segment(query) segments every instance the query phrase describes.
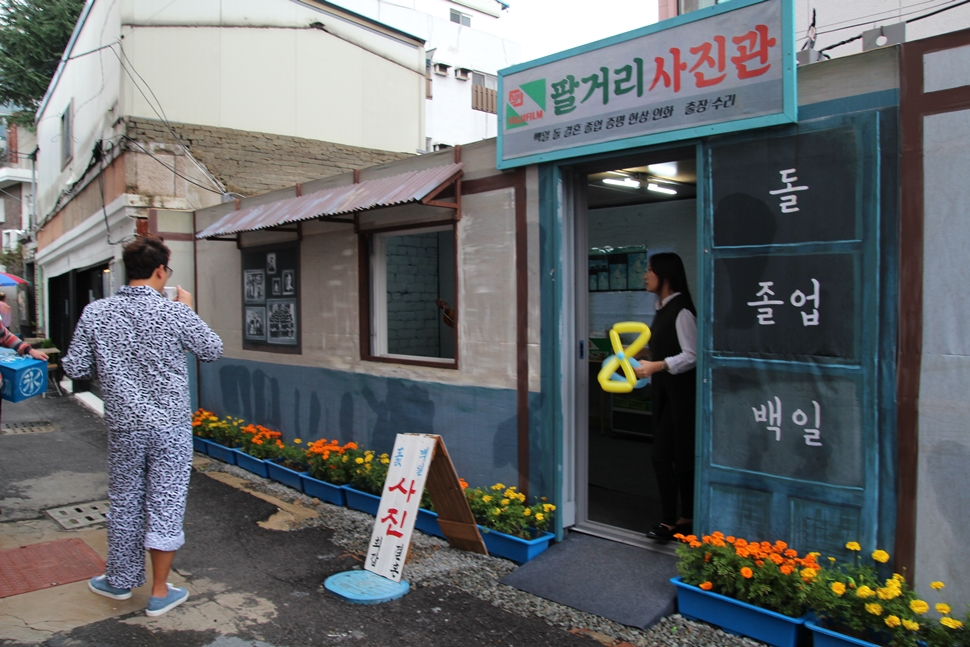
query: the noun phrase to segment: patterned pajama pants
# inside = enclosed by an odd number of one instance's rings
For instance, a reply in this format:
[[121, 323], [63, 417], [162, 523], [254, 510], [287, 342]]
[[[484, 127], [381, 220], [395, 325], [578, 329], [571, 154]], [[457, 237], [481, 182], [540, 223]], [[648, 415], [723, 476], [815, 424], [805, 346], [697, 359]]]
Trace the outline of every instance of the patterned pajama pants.
[[110, 508], [107, 515], [108, 550], [106, 572], [108, 583], [118, 588], [136, 588], [146, 583], [145, 548], [173, 552], [184, 545], [183, 520], [191, 471], [192, 445], [190, 425], [163, 430], [109, 431], [109, 462], [108, 471]]

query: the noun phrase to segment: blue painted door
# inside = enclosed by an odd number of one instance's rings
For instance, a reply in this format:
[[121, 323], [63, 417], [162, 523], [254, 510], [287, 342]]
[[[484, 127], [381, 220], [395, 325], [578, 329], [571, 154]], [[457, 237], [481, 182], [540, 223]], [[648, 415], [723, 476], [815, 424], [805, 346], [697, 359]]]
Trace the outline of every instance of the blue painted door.
[[791, 128], [766, 130], [705, 144], [702, 152], [705, 188], [702, 206], [701, 268], [704, 323], [701, 328], [699, 384], [697, 514], [700, 532], [720, 531], [750, 539], [788, 541], [795, 549], [841, 555], [848, 540], [891, 549], [892, 523], [892, 431], [879, 412], [885, 378], [880, 379], [880, 358], [886, 348], [880, 324], [881, 203], [887, 170], [881, 145], [895, 132], [894, 119], [872, 111], [806, 122]]

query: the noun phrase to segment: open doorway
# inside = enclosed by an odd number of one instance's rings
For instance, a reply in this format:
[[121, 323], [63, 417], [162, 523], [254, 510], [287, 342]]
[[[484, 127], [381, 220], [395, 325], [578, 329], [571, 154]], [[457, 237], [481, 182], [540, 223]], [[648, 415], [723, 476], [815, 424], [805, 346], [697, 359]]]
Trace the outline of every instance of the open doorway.
[[[675, 252], [683, 259], [691, 292], [697, 295], [697, 163], [693, 147], [644, 158], [624, 158], [613, 163], [584, 169], [575, 180], [582, 185], [577, 203], [578, 240], [577, 317], [580, 339], [585, 335], [588, 349], [583, 394], [586, 415], [577, 420], [580, 500], [577, 529], [635, 544], [649, 545], [643, 534], [660, 520], [660, 500], [652, 463], [653, 441], [651, 384], [627, 394], [606, 394], [596, 379], [604, 359], [612, 353], [608, 332], [616, 322], [637, 321], [652, 325], [656, 307], [656, 296], [646, 290], [644, 278], [650, 256], [659, 252]], [[623, 336], [624, 345], [631, 343], [636, 335]], [[588, 274], [583, 281], [583, 268], [588, 266]]]

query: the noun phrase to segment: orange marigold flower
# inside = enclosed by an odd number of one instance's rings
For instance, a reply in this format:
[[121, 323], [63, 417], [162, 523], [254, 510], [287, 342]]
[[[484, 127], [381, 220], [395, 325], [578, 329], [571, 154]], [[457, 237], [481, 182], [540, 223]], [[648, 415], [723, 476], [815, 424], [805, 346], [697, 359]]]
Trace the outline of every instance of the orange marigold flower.
[[736, 541], [735, 537], [731, 536], [727, 536], [725, 539], [725, 541], [729, 543], [733, 543]]
[[761, 567], [764, 565], [764, 561], [759, 559], [755, 561], [756, 566]]
[[790, 565], [786, 564], [781, 566], [779, 570], [785, 575], [790, 575], [794, 570], [794, 568]]
[[736, 547], [745, 547], [749, 544], [748, 543], [745, 539], [741, 538], [739, 538], [734, 541]]
[[783, 559], [779, 554], [773, 553], [769, 555], [769, 559], [774, 563], [778, 565], [782, 564], [784, 560]]
[[797, 551], [796, 551], [792, 549], [787, 549], [784, 551], [784, 555], [789, 558], [793, 558], [797, 557]]
[[705, 591], [710, 590], [713, 588], [713, 584], [709, 581], [705, 581], [699, 585], [699, 589], [700, 588]]
[[462, 489], [463, 490], [468, 489], [469, 485], [463, 478], [459, 478], [459, 482]]
[[751, 568], [747, 567], [743, 567], [742, 569], [741, 567], [740, 573], [744, 578], [749, 579], [753, 577], [753, 572]]
[[693, 541], [689, 543], [690, 548], [699, 548], [703, 546], [702, 542]]

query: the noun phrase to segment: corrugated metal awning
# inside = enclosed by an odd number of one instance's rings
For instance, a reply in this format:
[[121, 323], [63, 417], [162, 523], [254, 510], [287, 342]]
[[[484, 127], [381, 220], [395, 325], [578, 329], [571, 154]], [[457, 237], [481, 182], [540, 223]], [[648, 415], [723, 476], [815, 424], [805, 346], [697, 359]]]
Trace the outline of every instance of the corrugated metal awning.
[[364, 211], [370, 209], [421, 201], [461, 176], [463, 163], [455, 163], [450, 165], [419, 171], [414, 171], [397, 175], [324, 190], [236, 211], [228, 214], [198, 234], [196, 238], [206, 238], [248, 231], [253, 231], [316, 218], [324, 218]]

